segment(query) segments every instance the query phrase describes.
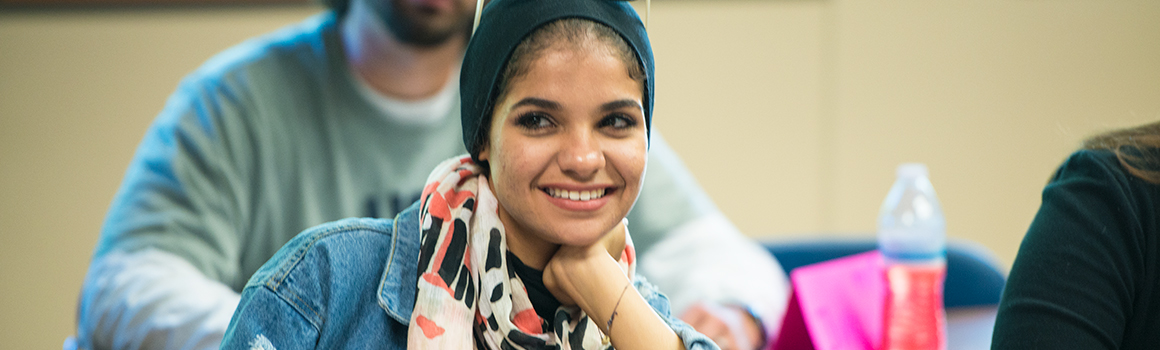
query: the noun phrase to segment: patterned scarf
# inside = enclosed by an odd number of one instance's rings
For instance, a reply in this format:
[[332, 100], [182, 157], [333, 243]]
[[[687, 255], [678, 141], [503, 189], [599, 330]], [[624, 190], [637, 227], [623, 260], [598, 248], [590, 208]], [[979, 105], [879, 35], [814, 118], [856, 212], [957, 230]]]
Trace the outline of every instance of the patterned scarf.
[[[608, 348], [610, 344], [602, 344], [603, 335], [593, 321], [576, 306], [562, 306], [557, 309], [553, 320], [542, 320], [534, 310], [524, 285], [507, 261], [506, 234], [497, 212], [498, 204], [480, 167], [473, 163], [470, 156], [465, 155], [442, 162], [431, 174], [423, 191], [420, 216], [421, 242], [417, 298], [411, 317], [407, 342], [409, 349], [547, 349], [575, 350]], [[631, 281], [635, 272], [635, 252], [626, 229], [626, 248], [619, 261]], [[543, 324], [550, 324], [555, 332], [545, 333]]]

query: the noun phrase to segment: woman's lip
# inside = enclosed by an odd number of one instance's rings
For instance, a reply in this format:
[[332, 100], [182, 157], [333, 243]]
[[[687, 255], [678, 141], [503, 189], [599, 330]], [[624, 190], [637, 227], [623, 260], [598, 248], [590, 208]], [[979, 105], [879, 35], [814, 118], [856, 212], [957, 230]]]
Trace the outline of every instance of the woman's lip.
[[617, 186], [610, 184], [597, 184], [587, 185], [565, 184], [546, 184], [544, 185], [540, 185], [540, 189], [559, 189], [571, 191], [590, 191], [602, 189], [616, 189]]
[[595, 211], [601, 209], [610, 200], [611, 196], [614, 192], [610, 191], [600, 198], [587, 200], [588, 201], [573, 200], [566, 198], [560, 198], [554, 197], [543, 191], [537, 191], [540, 193], [551, 203], [562, 209], [570, 211]]

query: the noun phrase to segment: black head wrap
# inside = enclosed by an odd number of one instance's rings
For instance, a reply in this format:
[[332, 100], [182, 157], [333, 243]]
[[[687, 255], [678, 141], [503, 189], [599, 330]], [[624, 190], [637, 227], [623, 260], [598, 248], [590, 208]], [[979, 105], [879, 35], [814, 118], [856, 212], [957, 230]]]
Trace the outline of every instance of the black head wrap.
[[541, 26], [560, 19], [571, 18], [587, 19], [607, 26], [623, 38], [639, 59], [645, 75], [643, 102], [646, 132], [651, 135], [651, 113], [653, 108], [654, 66], [652, 51], [644, 26], [634, 10], [625, 1], [603, 0], [493, 0], [484, 8], [479, 25], [468, 45], [460, 74], [461, 116], [464, 144], [477, 164], [481, 144], [490, 136], [481, 134], [491, 119], [492, 110], [500, 93], [498, 85], [510, 56], [522, 40]]

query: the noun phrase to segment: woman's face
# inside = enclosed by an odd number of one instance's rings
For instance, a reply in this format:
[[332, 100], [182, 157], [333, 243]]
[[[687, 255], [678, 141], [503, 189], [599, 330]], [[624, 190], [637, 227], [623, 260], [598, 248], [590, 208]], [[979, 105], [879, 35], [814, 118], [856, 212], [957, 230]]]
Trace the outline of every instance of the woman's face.
[[642, 106], [642, 86], [628, 76], [625, 64], [605, 50], [564, 49], [550, 48], [531, 64], [526, 75], [510, 83], [504, 98], [495, 107], [488, 143], [478, 156], [491, 164], [490, 182], [500, 205], [500, 216], [510, 237], [533, 244], [589, 245], [595, 242], [625, 217], [637, 198], [646, 166], [648, 141]]

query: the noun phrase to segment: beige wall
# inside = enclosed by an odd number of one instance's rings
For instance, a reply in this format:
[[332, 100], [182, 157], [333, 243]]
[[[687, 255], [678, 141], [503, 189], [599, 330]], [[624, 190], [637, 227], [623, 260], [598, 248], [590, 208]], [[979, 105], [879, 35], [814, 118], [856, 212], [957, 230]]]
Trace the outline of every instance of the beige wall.
[[49, 11], [0, 13], [0, 349], [55, 349], [74, 328], [76, 298], [105, 213], [137, 145], [153, 117], [159, 111], [181, 77], [215, 53], [250, 37], [298, 20], [318, 11], [312, 7], [294, 8], [250, 8], [162, 10], [124, 10], [68, 12]]
[[926, 162], [947, 215], [949, 236], [982, 242], [1009, 265], [1039, 203], [1039, 193], [1054, 168], [1088, 135], [1113, 128], [1160, 120], [1160, 3], [1108, 3], [1100, 1], [850, 1], [819, 1], [660, 2], [653, 6], [653, 38], [658, 58], [658, 125], [720, 207], [744, 231], [755, 236], [776, 236], [869, 233], [874, 229], [878, 207], [892, 182], [896, 164], [913, 161]]
[[[953, 1], [750, 1], [659, 1], [653, 4], [650, 29], [658, 61], [657, 125], [717, 203], [743, 231], [758, 237], [872, 231], [879, 203], [892, 182], [894, 165], [907, 161], [927, 162], [944, 207], [951, 236], [983, 242], [1008, 265], [1039, 203], [1038, 194], [1051, 171], [1087, 134], [1160, 118], [1160, 2], [959, 0]], [[0, 328], [5, 348], [54, 348], [72, 331], [75, 300], [103, 215], [141, 135], [179, 79], [215, 52], [247, 38], [316, 13], [315, 7], [240, 8], [78, 11], [0, 11], [0, 297]]]

